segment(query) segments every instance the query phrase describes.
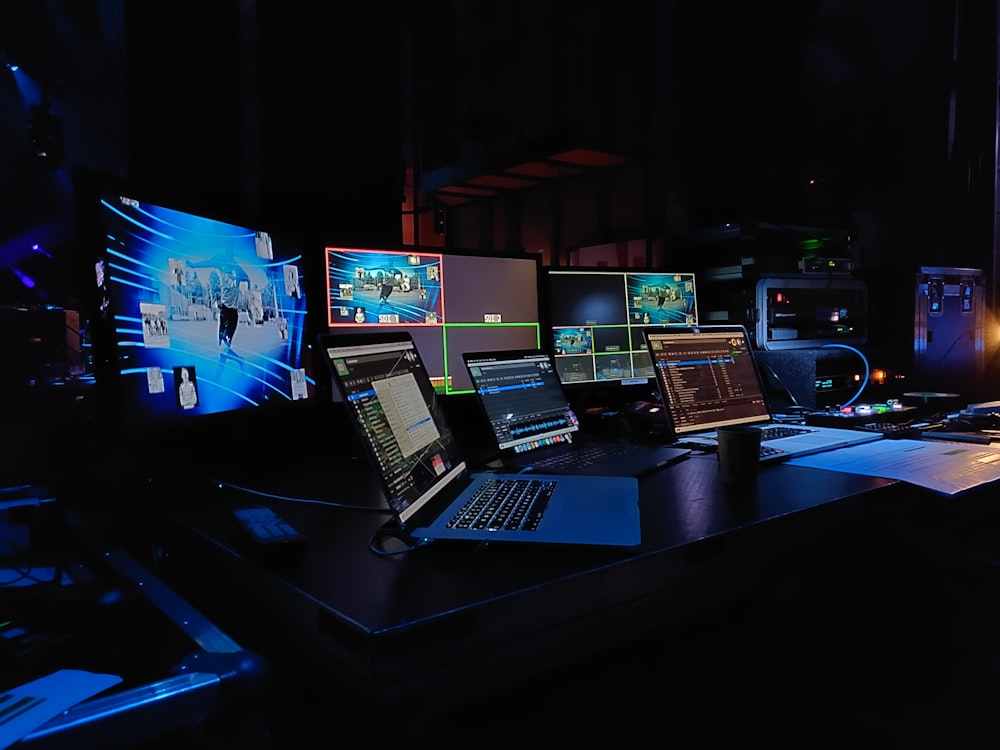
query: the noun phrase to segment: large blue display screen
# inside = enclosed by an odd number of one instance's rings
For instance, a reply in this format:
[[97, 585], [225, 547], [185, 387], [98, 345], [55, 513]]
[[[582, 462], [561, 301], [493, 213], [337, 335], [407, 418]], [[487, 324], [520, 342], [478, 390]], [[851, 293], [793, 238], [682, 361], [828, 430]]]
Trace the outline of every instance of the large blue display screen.
[[101, 198], [102, 228], [105, 234], [104, 250], [95, 262], [101, 316], [114, 334], [110, 371], [123, 415], [130, 419], [207, 414], [311, 398], [315, 384], [306, 367], [307, 310], [302, 257], [295, 241], [210, 218], [147, 203], [126, 196], [106, 195]]

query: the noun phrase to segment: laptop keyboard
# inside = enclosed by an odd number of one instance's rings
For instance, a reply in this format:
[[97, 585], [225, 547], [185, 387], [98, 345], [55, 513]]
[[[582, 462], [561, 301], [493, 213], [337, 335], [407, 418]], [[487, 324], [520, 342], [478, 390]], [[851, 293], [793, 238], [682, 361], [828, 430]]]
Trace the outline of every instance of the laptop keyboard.
[[812, 431], [807, 428], [785, 426], [773, 426], [771, 427], [761, 428], [761, 438], [762, 442], [775, 439], [788, 437], [807, 433]]
[[812, 431], [806, 428], [802, 428], [781, 425], [761, 428], [761, 438], [760, 457], [764, 457], [783, 453], [780, 449], [765, 445], [766, 441], [807, 433]]
[[536, 470], [567, 470], [582, 469], [590, 466], [596, 462], [605, 460], [610, 457], [627, 453], [634, 447], [626, 443], [606, 443], [604, 444], [596, 444], [555, 455], [551, 455], [533, 462], [532, 466]]
[[470, 499], [446, 525], [450, 528], [467, 528], [493, 530], [537, 530], [556, 485], [556, 481], [513, 477], [497, 478], [486, 480]]

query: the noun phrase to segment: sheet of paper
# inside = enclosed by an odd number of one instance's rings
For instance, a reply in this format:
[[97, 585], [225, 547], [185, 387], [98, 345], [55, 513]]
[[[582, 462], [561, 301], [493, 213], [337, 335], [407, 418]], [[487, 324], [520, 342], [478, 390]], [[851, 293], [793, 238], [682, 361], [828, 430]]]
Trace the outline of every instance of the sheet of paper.
[[0, 691], [0, 749], [8, 747], [65, 710], [121, 682], [122, 678], [114, 675], [95, 673], [79, 670], [61, 670], [15, 688]]
[[797, 457], [789, 460], [788, 464], [902, 480], [943, 494], [952, 495], [1000, 479], [1000, 444], [983, 445], [942, 441], [899, 439], [884, 439], [877, 442], [843, 448], [823, 453]]

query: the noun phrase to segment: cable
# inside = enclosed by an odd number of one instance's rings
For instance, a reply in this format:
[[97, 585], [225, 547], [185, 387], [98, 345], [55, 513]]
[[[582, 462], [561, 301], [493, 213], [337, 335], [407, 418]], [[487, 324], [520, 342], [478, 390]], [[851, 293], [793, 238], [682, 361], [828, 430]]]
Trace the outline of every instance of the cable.
[[[424, 538], [411, 542], [404, 539], [402, 530], [390, 521], [378, 528], [373, 535], [369, 544], [369, 550], [380, 556], [387, 557], [409, 552], [415, 549], [428, 545], [432, 540]], [[404, 546], [394, 550], [386, 550], [383, 543], [387, 539], [394, 539]]]
[[[393, 528], [391, 521], [379, 527], [369, 543], [369, 550], [380, 556], [391, 556], [401, 554], [428, 545], [431, 540], [427, 539], [421, 539], [414, 542], [407, 541], [402, 537], [400, 528]], [[227, 482], [217, 481], [218, 488], [227, 488], [276, 500], [296, 503], [313, 504], [329, 507], [385, 514], [393, 514], [389, 508], [377, 508], [366, 506], [349, 505], [313, 499], [291, 497], [269, 493], [244, 487]], [[393, 537], [404, 546], [394, 550], [386, 550], [382, 541]]]
[[935, 361], [934, 365], [939, 365], [946, 360], [948, 356], [958, 343], [968, 335], [963, 333], [956, 337], [946, 351]]
[[762, 364], [775, 383], [780, 387], [785, 397], [788, 401], [791, 407], [801, 407], [794, 395], [791, 392], [783, 382], [774, 369], [767, 362]]
[[869, 363], [866, 357], [859, 349], [845, 344], [835, 343], [822, 346], [821, 348], [840, 348], [848, 350], [858, 355], [861, 359], [865, 368], [865, 374], [860, 387], [852, 398], [842, 405], [849, 406], [857, 400], [865, 389], [868, 383], [870, 372], [870, 368]]
[[[44, 570], [44, 567], [32, 562], [27, 562], [23, 564], [12, 564], [6, 567], [2, 572], [16, 574], [12, 577], [6, 577], [0, 578], [0, 589], [5, 589], [23, 585], [24, 581], [30, 581], [36, 584], [48, 583], [54, 579], [45, 578], [34, 574], [35, 569]], [[4, 556], [13, 555], [22, 555], [31, 551], [29, 547], [16, 542], [5, 540], [0, 540], [0, 545], [4, 546]], [[55, 583], [59, 583], [59, 575], [54, 575]]]
[[389, 508], [350, 505], [321, 500], [302, 498], [298, 498], [273, 494], [221, 481], [217, 481], [218, 488], [225, 488], [287, 502], [320, 505], [329, 507], [385, 514], [393, 513]]

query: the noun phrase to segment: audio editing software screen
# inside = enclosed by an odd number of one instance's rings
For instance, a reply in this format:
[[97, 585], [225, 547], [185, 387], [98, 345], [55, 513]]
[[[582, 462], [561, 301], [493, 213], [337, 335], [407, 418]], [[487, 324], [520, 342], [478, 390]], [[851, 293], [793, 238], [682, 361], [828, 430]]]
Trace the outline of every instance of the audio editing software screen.
[[573, 434], [579, 430], [579, 422], [563, 393], [549, 355], [543, 352], [524, 352], [508, 354], [500, 352], [469, 355], [468, 365], [473, 375], [483, 408], [502, 450], [511, 449], [517, 452], [530, 449], [537, 445], [572, 441]]

